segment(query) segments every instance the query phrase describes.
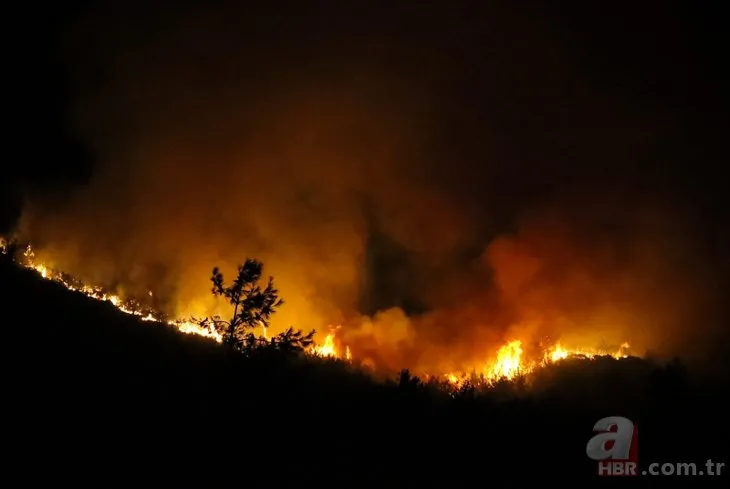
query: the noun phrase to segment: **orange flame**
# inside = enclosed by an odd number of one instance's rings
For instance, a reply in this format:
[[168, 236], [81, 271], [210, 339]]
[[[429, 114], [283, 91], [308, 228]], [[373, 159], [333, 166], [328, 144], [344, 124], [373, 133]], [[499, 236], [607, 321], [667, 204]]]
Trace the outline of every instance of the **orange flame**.
[[[549, 364], [553, 364], [577, 356], [591, 358], [601, 355], [609, 355], [615, 358], [626, 358], [629, 344], [624, 342], [616, 353], [587, 349], [566, 349], [559, 343], [544, 350], [541, 361], [532, 362], [525, 359], [522, 340], [513, 339], [497, 349], [495, 356], [474, 372], [490, 383], [503, 379], [511, 380], [521, 375], [526, 375], [538, 368]], [[190, 320], [183, 319], [173, 320], [166, 320], [159, 314], [153, 312], [143, 313], [137, 310], [117, 295], [105, 293], [100, 288], [86, 285], [78, 286], [67, 281], [66, 276], [52, 270], [44, 264], [37, 262], [32, 248], [29, 244], [24, 252], [24, 265], [38, 273], [41, 277], [61, 284], [70, 290], [79, 292], [97, 300], [108, 302], [124, 313], [136, 316], [142, 321], [164, 323], [174, 327], [182, 333], [199, 335], [221, 343], [223, 337], [212, 327], [204, 327]], [[353, 357], [349, 346], [340, 344], [336, 339], [337, 326], [327, 334], [322, 344], [314, 344], [306, 351], [310, 354], [321, 357], [336, 358], [351, 361]], [[467, 377], [466, 373], [452, 372], [443, 375], [450, 384], [461, 385]], [[0, 237], [0, 253], [5, 254], [8, 249], [8, 241]], [[265, 329], [262, 338], [267, 339]]]
[[338, 347], [336, 340], [336, 331], [342, 327], [338, 326], [335, 328], [331, 328], [330, 333], [326, 336], [323, 344], [319, 345], [314, 345], [310, 350], [311, 353], [317, 356], [344, 359], [349, 361], [353, 359], [351, 353], [349, 346], [345, 346], [344, 351], [344, 356], [341, 352], [341, 348]]
[[514, 340], [499, 348], [497, 355], [497, 359], [494, 365], [488, 369], [488, 378], [513, 378], [520, 372], [521, 368], [523, 351], [522, 348], [522, 342], [518, 340]]
[[[631, 346], [626, 342], [621, 345], [618, 351], [614, 352], [584, 349], [566, 349], [559, 343], [545, 350], [541, 361], [533, 362], [524, 359], [521, 340], [511, 340], [499, 348], [495, 360], [489, 362], [482, 368], [481, 377], [488, 382], [494, 382], [502, 379], [511, 380], [521, 375], [526, 375], [541, 367], [559, 362], [572, 357], [594, 358], [598, 356], [610, 356], [617, 359], [628, 357], [627, 351]], [[467, 378], [465, 374], [449, 373], [444, 376], [448, 382], [457, 386], [463, 384]]]

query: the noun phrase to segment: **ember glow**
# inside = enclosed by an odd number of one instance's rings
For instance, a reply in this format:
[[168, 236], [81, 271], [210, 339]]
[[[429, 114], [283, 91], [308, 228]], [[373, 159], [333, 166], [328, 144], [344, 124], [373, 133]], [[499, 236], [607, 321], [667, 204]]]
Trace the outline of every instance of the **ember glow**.
[[[630, 345], [624, 342], [616, 352], [585, 348], [566, 348], [559, 343], [543, 348], [541, 357], [535, 360], [526, 356], [522, 340], [513, 339], [500, 347], [479, 366], [468, 372], [451, 372], [437, 375], [456, 387], [477, 376], [485, 382], [492, 383], [503, 379], [512, 380], [519, 376], [527, 375], [539, 368], [570, 358], [593, 358], [597, 356], [610, 356], [617, 359], [627, 357]], [[120, 311], [137, 317], [142, 321], [168, 324], [183, 333], [198, 335], [220, 343], [222, 339], [220, 334], [212, 328], [206, 328], [189, 319], [166, 319], [162, 314], [145, 309], [130, 301], [124, 301], [120, 296], [104, 292], [101, 288], [78, 283], [65, 274], [53, 270], [37, 259], [32, 247], [28, 245], [23, 254], [22, 264], [27, 268], [35, 271], [44, 279], [56, 282], [73, 291], [79, 292], [93, 299], [110, 303]], [[352, 361], [353, 357], [349, 346], [342, 343], [337, 336], [341, 326], [330, 329], [321, 344], [315, 344], [308, 350], [309, 354], [325, 358], [333, 358]], [[0, 252], [6, 255], [8, 248], [8, 241], [0, 237]], [[265, 329], [261, 337], [267, 338]], [[152, 297], [153, 291], [147, 292]], [[369, 364], [366, 359], [362, 364]]]
[[[33, 248], [29, 244], [23, 253], [25, 267], [37, 272], [42, 278], [56, 282], [64, 286], [69, 290], [79, 292], [93, 299], [110, 303], [120, 311], [124, 313], [136, 316], [143, 321], [148, 322], [167, 323], [183, 333], [194, 334], [213, 339], [218, 342], [222, 341], [220, 334], [211, 328], [204, 328], [190, 320], [167, 320], [161, 315], [154, 312], [136, 307], [133, 303], [123, 301], [118, 295], [106, 293], [98, 287], [75, 283], [64, 274], [53, 271], [44, 264], [36, 261]], [[0, 249], [4, 254], [7, 249], [7, 241], [3, 238], [0, 242]]]
[[[481, 370], [476, 370], [471, 373], [489, 382], [494, 382], [504, 378], [510, 380], [522, 375], [527, 375], [539, 368], [570, 358], [585, 358], [589, 359], [601, 356], [609, 356], [617, 359], [629, 357], [627, 352], [631, 345], [624, 342], [616, 352], [582, 349], [566, 349], [558, 343], [546, 349], [541, 359], [533, 361], [525, 358], [521, 340], [512, 340], [499, 348], [494, 359], [485, 363]], [[451, 384], [460, 385], [472, 376], [461, 373], [449, 373], [444, 376]]]

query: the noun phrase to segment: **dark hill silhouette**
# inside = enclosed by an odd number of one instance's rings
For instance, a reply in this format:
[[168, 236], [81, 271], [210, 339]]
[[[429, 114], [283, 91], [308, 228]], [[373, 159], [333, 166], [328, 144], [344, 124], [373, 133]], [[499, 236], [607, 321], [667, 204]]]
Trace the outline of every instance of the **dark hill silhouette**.
[[610, 415], [627, 416], [641, 425], [640, 463], [727, 461], [727, 402], [724, 386], [703, 384], [677, 362], [665, 366], [639, 359], [570, 360], [540, 372], [534, 388], [516, 383], [502, 383], [485, 395], [467, 388], [451, 396], [418, 382], [405, 372], [392, 382], [378, 382], [338, 361], [293, 359], [271, 354], [246, 358], [229, 355], [220, 345], [118, 313], [111, 305], [86, 298], [5, 261], [0, 264], [0, 299], [4, 313], [5, 408], [6, 477], [29, 486], [45, 483], [104, 486], [167, 487], [504, 487], [551, 481], [614, 482], [596, 477], [596, 464], [586, 457], [585, 447], [595, 420]]

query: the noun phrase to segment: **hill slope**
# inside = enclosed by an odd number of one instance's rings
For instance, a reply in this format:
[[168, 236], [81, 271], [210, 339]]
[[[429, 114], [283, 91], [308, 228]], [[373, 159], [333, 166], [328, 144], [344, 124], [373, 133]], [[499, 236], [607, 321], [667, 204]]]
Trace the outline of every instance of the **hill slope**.
[[260, 487], [304, 485], [362, 487], [445, 484], [455, 487], [500, 481], [522, 484], [534, 478], [597, 482], [595, 463], [585, 457], [585, 446], [595, 420], [608, 415], [626, 416], [642, 424], [641, 460], [665, 462], [723, 460], [725, 447], [717, 422], [723, 419], [729, 405], [718, 386], [704, 386], [691, 380], [681, 365], [657, 366], [639, 359], [568, 362], [542, 372], [532, 389], [503, 384], [484, 397], [466, 391], [452, 396], [409, 382], [378, 383], [338, 362], [270, 358], [244, 359], [229, 357], [217, 344], [118, 313], [111, 305], [86, 298], [4, 262], [0, 266], [0, 299], [5, 316], [4, 356], [8, 359], [5, 422], [13, 463], [28, 484], [48, 480], [113, 485], [192, 487]]

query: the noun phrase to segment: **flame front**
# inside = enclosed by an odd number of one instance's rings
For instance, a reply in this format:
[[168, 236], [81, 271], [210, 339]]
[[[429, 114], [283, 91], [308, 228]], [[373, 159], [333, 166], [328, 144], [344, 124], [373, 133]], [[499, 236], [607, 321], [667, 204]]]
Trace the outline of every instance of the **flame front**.
[[[147, 322], [154, 322], [167, 324], [186, 334], [192, 334], [212, 339], [219, 343], [223, 342], [221, 334], [211, 326], [205, 327], [189, 319], [166, 320], [163, 315], [150, 311], [142, 311], [125, 301], [119, 295], [106, 293], [99, 287], [75, 284], [63, 274], [55, 272], [44, 264], [36, 261], [36, 256], [31, 245], [28, 245], [23, 253], [25, 267], [38, 273], [42, 278], [59, 283], [69, 290], [82, 293], [91, 298], [110, 303], [120, 311], [124, 313], [136, 316], [141, 320]], [[349, 346], [345, 348], [344, 356], [335, 345], [335, 333], [333, 332], [327, 335], [323, 344], [310, 346], [309, 353], [324, 357], [341, 358], [348, 360], [352, 359]], [[6, 254], [9, 247], [8, 241], [4, 238], [0, 238], [0, 253]], [[268, 339], [266, 328], [262, 329], [262, 339]], [[153, 296], [153, 291], [148, 291], [148, 296]]]
[[314, 345], [310, 351], [315, 355], [323, 357], [344, 359], [349, 361], [352, 360], [352, 356], [349, 345], [344, 347], [344, 356], [342, 353], [342, 349], [338, 347], [336, 340], [336, 331], [341, 328], [338, 326], [337, 328], [331, 329], [331, 331], [325, 338], [324, 342], [320, 345]]
[[[538, 361], [526, 360], [522, 340], [513, 339], [497, 349], [495, 355], [480, 368], [474, 369], [472, 373], [476, 374], [488, 382], [495, 382], [504, 379], [511, 380], [521, 375], [526, 375], [538, 368], [574, 357], [593, 358], [597, 356], [606, 355], [619, 359], [628, 357], [627, 351], [630, 347], [628, 343], [623, 343], [617, 352], [609, 352], [590, 349], [567, 349], [559, 343], [544, 349], [542, 358]], [[44, 264], [37, 262], [32, 248], [29, 244], [24, 252], [24, 266], [37, 272], [41, 277], [61, 284], [71, 291], [76, 291], [94, 299], [110, 303], [119, 310], [124, 313], [136, 316], [143, 321], [167, 324], [186, 334], [193, 334], [212, 339], [217, 342], [222, 342], [222, 336], [212, 326], [205, 327], [187, 319], [165, 320], [163, 316], [152, 311], [141, 311], [117, 295], [105, 293], [101, 288], [85, 285], [78, 285], [71, 281], [66, 275], [55, 272]], [[343, 359], [351, 362], [353, 357], [349, 346], [341, 344], [337, 339], [338, 327], [330, 329], [322, 344], [314, 344], [306, 351], [310, 354], [321, 357]], [[464, 383], [468, 377], [465, 372], [450, 372], [443, 376], [450, 384], [458, 386]], [[9, 246], [7, 240], [0, 238], [0, 253], [7, 254]], [[262, 338], [267, 339], [265, 329]], [[153, 295], [151, 290], [148, 295]]]
[[521, 341], [514, 339], [498, 349], [496, 363], [489, 370], [488, 378], [498, 378], [502, 377], [509, 378], [513, 378], [519, 373], [521, 368], [523, 351]]
[[326, 336], [324, 343], [322, 345], [318, 345], [314, 347], [313, 351], [317, 354], [324, 357], [333, 357], [337, 356], [334, 341], [334, 335], [335, 334], [331, 333]]
[[[616, 352], [584, 349], [566, 349], [559, 343], [544, 350], [542, 359], [538, 361], [532, 361], [525, 359], [522, 341], [512, 339], [498, 349], [495, 359], [486, 363], [480, 372], [475, 369], [475, 373], [488, 382], [495, 382], [503, 379], [512, 380], [519, 376], [528, 374], [539, 368], [571, 358], [594, 358], [600, 356], [608, 356], [619, 359], [628, 357], [627, 350], [631, 347], [627, 342], [623, 343]], [[466, 375], [451, 372], [444, 376], [449, 383], [456, 385], [462, 385], [467, 379]]]
[[554, 347], [553, 351], [548, 352], [548, 357], [551, 362], [555, 362], [566, 358], [571, 354], [559, 344]]

